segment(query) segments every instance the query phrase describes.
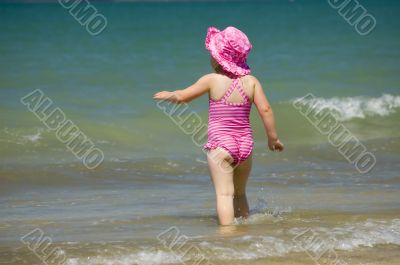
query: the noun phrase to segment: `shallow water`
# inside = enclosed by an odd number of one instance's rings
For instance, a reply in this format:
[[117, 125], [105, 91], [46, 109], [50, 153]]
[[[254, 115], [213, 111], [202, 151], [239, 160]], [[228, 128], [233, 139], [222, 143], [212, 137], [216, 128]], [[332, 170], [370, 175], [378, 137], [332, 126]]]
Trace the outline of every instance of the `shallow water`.
[[[96, 3], [96, 7], [109, 19], [107, 29], [97, 37], [90, 36], [59, 4], [0, 4], [0, 218], [0, 264], [43, 264], [43, 247], [36, 246], [36, 255], [21, 238], [34, 230], [37, 236], [24, 241], [32, 244], [41, 236], [52, 240], [46, 252], [56, 249], [69, 265], [90, 264], [193, 264], [204, 256], [210, 264], [331, 264], [335, 261], [344, 264], [400, 264], [400, 138], [399, 37], [398, 30], [400, 5], [395, 1], [362, 1], [365, 6], [377, 19], [377, 28], [369, 36], [360, 36], [325, 1], [280, 1], [250, 2], [234, 3], [144, 3], [118, 4]], [[234, 226], [218, 227], [215, 211], [214, 192], [201, 146], [205, 139], [184, 133], [178, 121], [196, 112], [204, 125], [207, 121], [207, 97], [192, 102], [180, 118], [166, 116], [151, 98], [155, 91], [185, 87], [210, 70], [209, 58], [204, 46], [205, 29], [212, 24], [220, 28], [232, 24], [244, 30], [254, 45], [248, 62], [261, 82], [275, 112], [279, 134], [287, 149], [282, 153], [267, 152], [264, 133], [256, 111], [251, 111], [255, 142], [254, 165], [247, 190], [251, 211], [249, 220], [237, 219]], [[20, 102], [20, 98], [38, 88], [104, 152], [104, 162], [94, 170], [89, 170], [56, 137], [56, 133], [48, 128]], [[329, 141], [329, 136], [324, 134], [295, 107], [295, 101], [312, 92], [318, 104], [334, 114], [338, 122], [347, 128], [376, 158], [376, 164], [368, 173], [362, 174]]]

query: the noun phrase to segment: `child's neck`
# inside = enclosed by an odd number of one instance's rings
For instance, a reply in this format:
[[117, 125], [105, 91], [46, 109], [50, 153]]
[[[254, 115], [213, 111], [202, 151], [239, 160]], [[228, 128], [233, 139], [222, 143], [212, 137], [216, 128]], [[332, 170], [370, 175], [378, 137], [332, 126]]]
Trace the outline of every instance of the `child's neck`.
[[237, 78], [239, 76], [237, 75], [236, 75], [230, 72], [226, 71], [223, 69], [219, 67], [216, 69], [215, 70], [216, 73], [224, 75], [229, 77], [233, 79]]

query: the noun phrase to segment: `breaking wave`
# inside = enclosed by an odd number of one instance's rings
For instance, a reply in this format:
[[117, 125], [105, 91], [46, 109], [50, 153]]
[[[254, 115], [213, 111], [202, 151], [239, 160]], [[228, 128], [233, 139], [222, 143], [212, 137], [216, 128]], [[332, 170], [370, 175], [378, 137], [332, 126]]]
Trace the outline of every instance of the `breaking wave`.
[[373, 98], [364, 96], [348, 97], [318, 98], [318, 97], [309, 99], [305, 98], [296, 98], [291, 102], [298, 102], [304, 105], [312, 104], [315, 108], [322, 109], [328, 109], [334, 112], [340, 120], [344, 121], [349, 120], [355, 118], [360, 118], [362, 119], [373, 116], [386, 116], [395, 113], [400, 106], [400, 96], [392, 95], [388, 94], [384, 94], [380, 97]]

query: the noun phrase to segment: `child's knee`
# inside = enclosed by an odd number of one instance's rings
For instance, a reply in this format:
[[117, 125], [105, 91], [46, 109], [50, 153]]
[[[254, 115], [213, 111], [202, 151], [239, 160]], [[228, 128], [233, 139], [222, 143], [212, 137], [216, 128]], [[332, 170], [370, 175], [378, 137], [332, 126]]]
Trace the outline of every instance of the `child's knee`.
[[233, 198], [234, 196], [234, 188], [232, 187], [222, 187], [216, 191], [216, 195], [218, 196], [231, 197]]

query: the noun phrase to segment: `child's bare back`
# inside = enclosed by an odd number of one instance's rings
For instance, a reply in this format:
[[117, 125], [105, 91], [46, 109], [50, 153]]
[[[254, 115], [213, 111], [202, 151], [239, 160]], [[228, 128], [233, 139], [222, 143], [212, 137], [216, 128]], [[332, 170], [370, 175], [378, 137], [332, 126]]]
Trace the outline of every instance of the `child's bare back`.
[[[210, 75], [212, 75], [209, 93], [209, 98], [214, 100], [218, 100], [222, 98], [228, 88], [229, 88], [233, 81], [232, 79], [225, 75], [214, 73]], [[254, 90], [256, 81], [254, 76], [250, 75], [247, 75], [240, 78], [240, 81], [245, 93], [251, 100], [253, 103], [254, 95]], [[230, 102], [238, 103], [243, 101], [243, 98], [237, 90], [234, 90], [228, 100]]]

